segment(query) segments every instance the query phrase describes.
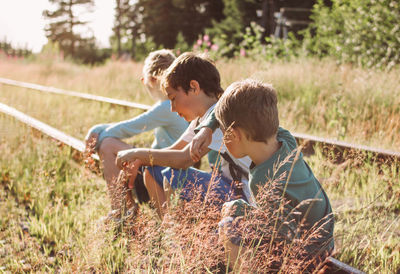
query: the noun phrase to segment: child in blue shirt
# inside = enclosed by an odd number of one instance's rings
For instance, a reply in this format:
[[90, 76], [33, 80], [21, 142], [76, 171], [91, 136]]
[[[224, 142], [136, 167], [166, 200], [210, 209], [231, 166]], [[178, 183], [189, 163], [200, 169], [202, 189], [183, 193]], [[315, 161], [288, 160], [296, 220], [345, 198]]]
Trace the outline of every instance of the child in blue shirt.
[[117, 210], [120, 206], [120, 193], [116, 193], [116, 183], [120, 170], [115, 163], [116, 156], [119, 151], [132, 148], [132, 146], [120, 140], [154, 129], [154, 141], [151, 147], [159, 149], [171, 146], [187, 128], [188, 124], [185, 120], [170, 110], [171, 106], [170, 102], [166, 96], [161, 92], [160, 85], [161, 74], [166, 70], [175, 59], [173, 52], [165, 49], [151, 52], [144, 62], [142, 81], [150, 95], [157, 101], [149, 110], [142, 114], [131, 119], [111, 124], [101, 124], [93, 126], [89, 131], [86, 137], [86, 144], [94, 148], [98, 153], [103, 167], [104, 177], [107, 183], [108, 190], [111, 198], [111, 204], [112, 210]]

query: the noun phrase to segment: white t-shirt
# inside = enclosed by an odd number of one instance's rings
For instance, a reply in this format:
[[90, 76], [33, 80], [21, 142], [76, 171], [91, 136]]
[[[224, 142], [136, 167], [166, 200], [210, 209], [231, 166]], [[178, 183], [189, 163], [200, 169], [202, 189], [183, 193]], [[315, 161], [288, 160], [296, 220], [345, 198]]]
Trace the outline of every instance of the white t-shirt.
[[[248, 156], [241, 158], [237, 159], [230, 154], [225, 145], [223, 141], [223, 134], [221, 130], [217, 128], [212, 135], [212, 139], [211, 144], [207, 147], [210, 149], [218, 152], [223, 153], [227, 152], [233, 161], [245, 171], [249, 173], [249, 168], [251, 164], [251, 160]], [[196, 119], [191, 122], [185, 132], [182, 134], [181, 139], [188, 143], [190, 143], [196, 134], [195, 130], [198, 125], [205, 120], [209, 113], [214, 109], [215, 105], [211, 106], [203, 116]], [[221, 172], [223, 176], [232, 180], [232, 176], [229, 170], [229, 164], [226, 160], [222, 158], [221, 161]], [[243, 190], [250, 204], [254, 203], [248, 183], [247, 179], [241, 179], [244, 186]]]

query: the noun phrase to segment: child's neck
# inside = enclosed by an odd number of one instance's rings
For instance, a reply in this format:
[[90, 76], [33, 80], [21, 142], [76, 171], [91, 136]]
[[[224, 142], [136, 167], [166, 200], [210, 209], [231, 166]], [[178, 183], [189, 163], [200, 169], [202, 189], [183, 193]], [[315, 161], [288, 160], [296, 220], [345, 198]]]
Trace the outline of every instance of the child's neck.
[[202, 117], [208, 110], [210, 107], [217, 103], [218, 99], [206, 96], [205, 96], [203, 97], [202, 97], [197, 110], [197, 115], [198, 117]]
[[152, 92], [154, 93], [150, 93], [151, 96], [156, 102], [168, 100], [168, 98], [164, 93], [163, 94], [161, 90], [157, 91]]
[[266, 161], [271, 158], [276, 151], [278, 151], [281, 145], [275, 137], [268, 139], [268, 143], [260, 142], [252, 142], [252, 145], [250, 146], [249, 147], [247, 155], [249, 156], [256, 166]]

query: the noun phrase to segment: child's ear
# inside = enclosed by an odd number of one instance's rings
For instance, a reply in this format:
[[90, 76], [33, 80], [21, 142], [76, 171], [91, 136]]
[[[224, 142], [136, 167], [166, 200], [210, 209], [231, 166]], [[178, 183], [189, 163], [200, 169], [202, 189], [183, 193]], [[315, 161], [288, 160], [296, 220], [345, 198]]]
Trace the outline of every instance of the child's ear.
[[241, 128], [236, 127], [231, 129], [232, 139], [234, 139], [238, 141], [240, 141], [242, 138], [242, 133], [240, 129]]
[[195, 95], [196, 93], [197, 95], [200, 90], [200, 86], [198, 82], [199, 81], [193, 80], [191, 80], [190, 83], [190, 88], [194, 91]]
[[234, 127], [236, 128], [232, 128], [234, 129], [234, 133], [236, 137], [235, 138], [239, 141], [247, 139], [247, 136], [243, 129], [239, 127]]
[[157, 83], [158, 82], [158, 78], [153, 76], [152, 75], [149, 79], [153, 85]]

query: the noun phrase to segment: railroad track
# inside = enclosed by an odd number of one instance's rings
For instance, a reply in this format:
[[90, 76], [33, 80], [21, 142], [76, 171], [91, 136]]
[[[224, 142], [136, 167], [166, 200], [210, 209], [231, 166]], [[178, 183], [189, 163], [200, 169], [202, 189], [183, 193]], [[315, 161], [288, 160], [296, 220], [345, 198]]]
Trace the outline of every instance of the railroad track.
[[[75, 153], [79, 154], [79, 157], [73, 157], [76, 159], [82, 159], [85, 151], [85, 144], [81, 141], [55, 128], [20, 111], [5, 104], [0, 103], [0, 112], [7, 115], [12, 117], [43, 134], [44, 134], [61, 143], [70, 147]], [[348, 265], [330, 256], [327, 260], [326, 267], [328, 267], [327, 271], [335, 273], [347, 273], [362, 274], [365, 273]], [[98, 162], [99, 160], [98, 156], [95, 154], [91, 156]]]
[[[321, 138], [309, 135], [294, 133], [295, 138], [305, 146], [304, 151], [307, 155], [313, 153], [315, 144], [321, 144], [324, 149], [328, 148], [332, 151], [333, 150], [341, 155], [350, 151], [363, 151], [374, 154], [376, 158], [386, 161], [400, 160], [400, 153], [391, 151], [377, 149], [369, 147], [355, 145], [328, 139]], [[0, 112], [12, 117], [59, 142], [72, 148], [76, 154], [80, 154], [77, 158], [82, 159], [85, 148], [85, 144], [80, 140], [68, 135], [63, 132], [19, 111], [16, 109], [1, 103], [0, 104]], [[31, 89], [33, 90], [61, 95], [72, 96], [84, 99], [117, 105], [124, 107], [135, 108], [146, 110], [150, 108], [150, 106], [99, 96], [74, 91], [70, 91], [28, 83], [2, 78], [0, 78], [0, 83], [8, 85]], [[332, 257], [328, 257], [327, 267], [336, 273], [364, 273]], [[95, 154], [91, 156], [98, 162], [99, 157]]]
[[[400, 162], [400, 152], [389, 150], [354, 144], [336, 140], [299, 133], [292, 133], [299, 143], [304, 146], [302, 151], [306, 155], [314, 154], [316, 145], [320, 146], [325, 154], [335, 158], [335, 162], [342, 162], [346, 159], [353, 157], [358, 157], [360, 153], [369, 154], [371, 158], [382, 163], [395, 162]], [[143, 104], [116, 99], [84, 93], [45, 86], [13, 80], [4, 78], [0, 78], [0, 83], [6, 85], [31, 89], [37, 91], [61, 95], [67, 96], [71, 96], [94, 101], [112, 104], [124, 107], [140, 109], [144, 111], [150, 109], [151, 106]]]

